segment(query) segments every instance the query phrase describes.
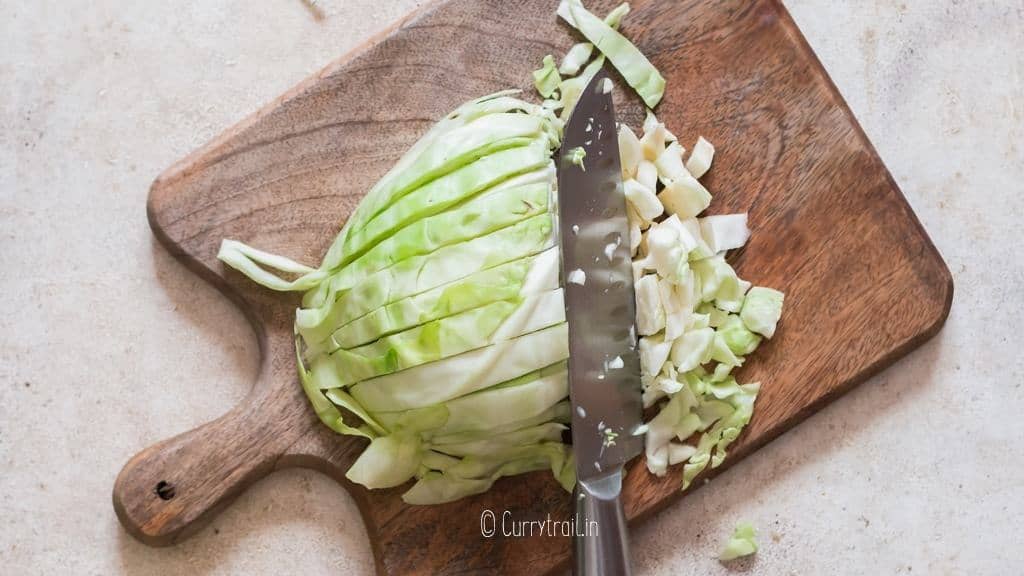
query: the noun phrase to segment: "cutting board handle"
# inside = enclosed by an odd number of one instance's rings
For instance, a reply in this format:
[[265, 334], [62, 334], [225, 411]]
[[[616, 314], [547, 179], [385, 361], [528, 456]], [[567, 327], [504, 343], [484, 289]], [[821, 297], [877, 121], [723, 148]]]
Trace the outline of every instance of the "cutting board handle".
[[113, 505], [120, 521], [129, 532], [144, 543], [155, 546], [170, 545], [200, 529], [250, 485], [273, 470], [277, 461], [288, 447], [281, 442], [281, 435], [268, 433], [267, 425], [273, 423], [273, 412], [263, 386], [257, 385], [246, 400], [216, 420], [147, 448], [131, 459], [120, 472], [113, 490]]

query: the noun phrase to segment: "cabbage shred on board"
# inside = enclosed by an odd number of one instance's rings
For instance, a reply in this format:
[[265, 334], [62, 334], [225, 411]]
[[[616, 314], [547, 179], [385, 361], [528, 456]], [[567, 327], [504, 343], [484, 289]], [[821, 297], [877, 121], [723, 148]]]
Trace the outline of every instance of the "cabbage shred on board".
[[[415, 480], [402, 499], [413, 504], [443, 503], [488, 490], [497, 478], [546, 468], [567, 491], [575, 484], [574, 455], [562, 439], [570, 418], [567, 373], [568, 341], [557, 240], [554, 155], [560, 144], [562, 128], [583, 88], [605, 63], [610, 63], [651, 109], [661, 100], [666, 82], [644, 55], [616, 29], [630, 8], [624, 3], [601, 20], [586, 10], [579, 0], [562, 0], [557, 14], [588, 40], [572, 47], [558, 66], [549, 54], [532, 77], [544, 100], [539, 105], [521, 99], [513, 89], [466, 102], [435, 125], [367, 193], [316, 268], [224, 239], [218, 258], [268, 289], [305, 292], [295, 322], [297, 361], [301, 384], [321, 421], [340, 434], [363, 436], [371, 442], [346, 474], [349, 479], [370, 488], [394, 487]], [[711, 167], [715, 147], [701, 137], [690, 155], [650, 109], [641, 131], [620, 126], [619, 143], [631, 233], [644, 404], [658, 413], [644, 425], [647, 469], [663, 476], [670, 465], [681, 464], [684, 489], [706, 466], [717, 467], [752, 414], [759, 383], [741, 384], [731, 374], [764, 339], [773, 337], [784, 295], [740, 279], [725, 259], [726, 251], [743, 246], [749, 237], [746, 214], [699, 217], [712, 198], [698, 179]]]

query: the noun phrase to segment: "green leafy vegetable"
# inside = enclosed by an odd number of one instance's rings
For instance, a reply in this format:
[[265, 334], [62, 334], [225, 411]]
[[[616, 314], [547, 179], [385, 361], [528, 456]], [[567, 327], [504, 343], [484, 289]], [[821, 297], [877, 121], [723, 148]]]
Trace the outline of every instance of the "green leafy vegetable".
[[555, 91], [561, 82], [561, 76], [556, 68], [553, 56], [547, 54], [543, 59], [542, 68], [533, 72], [534, 84], [539, 94], [545, 98], [550, 97]]
[[[574, 44], [564, 57], [558, 71], [565, 75], [573, 75], [577, 73], [583, 65], [589, 61], [593, 52], [593, 44], [586, 42]], [[617, 29], [622, 18], [629, 12], [630, 8], [628, 3], [622, 3], [610, 12], [604, 19], [605, 24], [614, 29]]]
[[781, 311], [784, 298], [783, 293], [769, 288], [753, 287], [748, 293], [744, 302], [743, 308], [740, 312], [740, 317], [747, 328], [770, 339], [774, 335], [777, 323], [781, 316]]
[[[568, 337], [555, 234], [555, 166], [552, 157], [561, 142], [563, 126], [584, 89], [608, 60], [651, 109], [662, 99], [666, 83], [651, 63], [617, 29], [630, 7], [622, 3], [601, 20], [586, 10], [580, 0], [562, 0], [557, 13], [588, 40], [571, 48], [557, 69], [550, 54], [532, 77], [543, 103], [529, 103], [511, 89], [466, 102], [439, 121], [368, 191], [315, 268], [229, 240], [223, 241], [218, 258], [273, 291], [304, 291], [295, 319], [297, 363], [301, 385], [320, 421], [338, 433], [365, 437], [371, 441], [347, 472], [349, 480], [371, 488], [390, 488], [413, 482], [402, 498], [413, 505], [447, 502], [487, 490], [499, 477], [546, 469], [568, 491], [576, 481], [572, 449], [560, 442], [570, 417], [567, 365]], [[711, 194], [698, 180], [710, 167], [715, 147], [700, 137], [689, 156], [663, 122], [648, 109], [641, 137], [623, 124], [618, 135], [632, 251], [644, 406], [657, 408], [655, 417], [643, 427], [647, 468], [658, 476], [681, 464], [684, 489], [709, 467], [718, 467], [751, 418], [760, 384], [739, 384], [734, 373], [765, 338], [771, 338], [781, 313], [783, 294], [742, 281], [725, 258], [727, 251], [743, 246], [749, 237], [746, 214], [698, 217], [711, 203]], [[752, 530], [729, 548], [738, 555], [754, 544]], [[569, 161], [584, 168], [585, 151], [580, 148], [564, 151]], [[587, 274], [580, 269], [566, 274], [566, 282], [585, 283]], [[609, 447], [621, 439], [609, 429], [601, 440]], [[606, 78], [599, 90], [612, 92], [612, 81]]]
[[745, 522], [741, 522], [736, 527], [733, 534], [727, 542], [719, 557], [723, 562], [750, 555], [756, 553], [758, 549], [755, 537], [756, 537], [755, 530], [752, 524]]
[[661, 99], [665, 88], [665, 80], [657, 70], [638, 49], [621, 34], [585, 9], [580, 0], [562, 0], [558, 12], [568, 23], [578, 29], [599, 51], [605, 55], [650, 108], [654, 108]]

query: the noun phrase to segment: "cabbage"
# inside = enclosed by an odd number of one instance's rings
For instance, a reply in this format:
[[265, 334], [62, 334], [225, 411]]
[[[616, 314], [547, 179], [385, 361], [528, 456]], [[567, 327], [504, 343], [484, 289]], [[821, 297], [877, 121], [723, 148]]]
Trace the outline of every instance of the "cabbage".
[[[323, 273], [295, 262], [285, 257], [267, 253], [233, 240], [224, 240], [221, 245], [217, 257], [230, 266], [238, 270], [259, 284], [271, 289], [279, 291], [287, 291], [304, 290], [315, 287], [327, 276]], [[291, 281], [282, 279], [264, 269], [263, 266], [276, 270], [293, 274], [301, 274], [301, 278]]]
[[432, 405], [483, 389], [559, 361], [568, 358], [567, 325], [563, 323], [542, 330], [475, 350], [436, 362], [425, 364], [400, 372], [365, 380], [351, 387], [351, 395], [370, 411], [404, 410]]
[[639, 140], [631, 129], [627, 126], [623, 124], [618, 132], [618, 145], [620, 153], [620, 164], [622, 171], [622, 176], [623, 180], [627, 180], [635, 176], [641, 159], [643, 158], [642, 148]]
[[649, 223], [664, 212], [664, 208], [652, 189], [634, 180], [628, 180], [623, 183], [625, 196], [627, 200], [642, 220]]
[[[640, 234], [633, 263], [637, 301], [637, 326], [640, 333], [641, 382], [644, 408], [659, 407], [646, 429], [645, 452], [648, 471], [659, 476], [667, 473], [669, 466], [682, 464], [682, 486], [685, 490], [708, 466], [717, 467], [725, 460], [729, 445], [736, 440], [750, 419], [760, 384], [739, 384], [731, 374], [761, 342], [765, 331], [772, 331], [781, 309], [781, 292], [755, 287], [740, 278], [725, 259], [726, 251], [742, 247], [749, 237], [746, 214], [696, 217], [710, 205], [712, 195], [696, 180], [710, 165], [713, 147], [701, 138], [686, 165], [681, 161], [685, 151], [653, 113], [648, 112], [640, 139], [625, 127], [619, 130], [620, 155], [627, 159], [623, 174], [632, 178], [625, 181], [631, 227]], [[662, 205], [670, 216], [658, 222]], [[657, 208], [650, 201], [648, 192], [656, 192]], [[743, 316], [743, 310], [748, 310], [749, 324]], [[700, 434], [695, 446], [690, 437]]]
[[494, 343], [497, 329], [515, 314], [526, 314], [527, 318], [517, 336], [554, 325], [565, 321], [563, 292], [559, 289], [521, 299], [498, 301], [454, 315], [438, 319], [403, 332], [381, 338], [373, 343], [348, 350], [338, 349], [320, 358], [330, 358], [333, 366], [328, 369], [343, 376], [338, 380], [342, 386], [378, 376], [395, 372], [455, 355]]
[[667, 183], [665, 187], [657, 196], [669, 214], [678, 216], [682, 220], [692, 218], [704, 210], [710, 205], [711, 199], [710, 193], [693, 176], [685, 176]]
[[745, 326], [752, 331], [760, 334], [770, 339], [774, 335], [777, 323], [781, 316], [781, 311], [784, 298], [783, 293], [769, 288], [759, 287], [752, 287], [747, 295], [739, 315]]
[[714, 146], [701, 135], [695, 144], [690, 156], [686, 163], [686, 168], [694, 178], [700, 178], [710, 169], [714, 154]]
[[700, 219], [700, 225], [703, 238], [713, 253], [743, 247], [751, 233], [747, 227], [747, 213], [742, 214], [720, 215], [710, 216]]
[[558, 9], [559, 15], [571, 25], [576, 28], [613, 64], [630, 86], [634, 88], [649, 108], [655, 107], [661, 99], [665, 88], [665, 80], [657, 70], [637, 48], [613, 28], [586, 10], [580, 0], [562, 0]]
[[542, 291], [557, 288], [557, 248], [550, 248], [540, 254], [523, 258], [481, 271], [414, 296], [410, 296], [376, 309], [372, 312], [339, 327], [323, 345], [312, 344], [307, 347], [307, 351], [318, 352], [323, 349], [354, 348], [386, 335], [494, 302], [526, 295], [524, 286], [528, 273], [537, 266], [554, 268], [555, 276], [549, 283], [541, 285]]
[[561, 117], [562, 120], [566, 120], [569, 116], [583, 90], [602, 67], [605, 61], [605, 57], [601, 55], [590, 63], [579, 76], [573, 78], [565, 79], [559, 84], [560, 99], [560, 103], [563, 107]]
[[[447, 211], [414, 222], [386, 238], [336, 274], [342, 285], [354, 285], [356, 281], [407, 258], [430, 253], [443, 246], [471, 239], [513, 224], [532, 216], [547, 212], [551, 183], [546, 181], [510, 186], [511, 181], [485, 192]], [[531, 173], [531, 177], [543, 176], [546, 172], [554, 173], [550, 166], [539, 173]]]
[[755, 538], [756, 536], [755, 530], [751, 523], [741, 522], [735, 528], [734, 532], [726, 544], [723, 550], [720, 554], [719, 559], [724, 562], [756, 553], [758, 549]]
[[539, 94], [545, 98], [550, 97], [558, 87], [561, 82], [561, 78], [557, 69], [556, 69], [553, 56], [549, 55], [543, 57], [542, 68], [533, 72], [534, 84]]
[[685, 151], [677, 142], [671, 142], [657, 157], [654, 161], [658, 176], [663, 183], [671, 182], [685, 177], [689, 177], [690, 175], [683, 163], [682, 157]]
[[[306, 341], [316, 342], [328, 337], [335, 328], [371, 312], [377, 308], [417, 294], [499, 264], [541, 252], [553, 245], [551, 216], [546, 213], [534, 216], [516, 224], [468, 241], [441, 248], [430, 254], [409, 258], [373, 274], [339, 295], [337, 299], [322, 307], [299, 310], [296, 315], [296, 327]], [[336, 275], [329, 281], [335, 283], [342, 276]]]
[[[563, 125], [585, 87], [608, 60], [651, 109], [663, 98], [664, 80], [637, 48], [616, 31], [629, 6], [623, 3], [601, 20], [585, 10], [580, 0], [562, 0], [557, 13], [588, 40], [572, 47], [556, 68], [554, 56], [546, 55], [532, 79], [544, 101], [539, 105], [522, 100], [516, 91], [503, 91], [464, 103], [429, 129], [365, 195], [316, 268], [225, 239], [218, 256], [226, 264], [272, 290], [304, 292], [294, 320], [299, 381], [319, 420], [336, 432], [370, 440], [345, 476], [371, 489], [411, 484], [402, 498], [413, 505], [447, 502], [486, 490], [500, 477], [544, 469], [568, 491], [576, 481], [573, 454], [561, 440], [570, 416], [567, 364], [568, 338], [556, 232], [555, 167], [552, 156], [561, 141]], [[715, 148], [701, 137], [688, 157], [674, 134], [648, 109], [641, 135], [620, 124], [618, 136], [634, 274], [643, 403], [657, 415], [634, 433], [644, 435], [648, 470], [661, 476], [681, 464], [684, 489], [708, 466], [719, 466], [751, 416], [760, 384], [739, 384], [734, 373], [765, 338], [771, 338], [781, 313], [782, 294], [741, 280], [726, 259], [726, 251], [743, 246], [749, 236], [745, 214], [698, 217], [710, 205], [711, 195], [697, 180], [709, 169]], [[580, 269], [565, 274], [565, 285], [585, 283], [586, 274]], [[585, 169], [583, 149], [564, 154]], [[608, 370], [623, 367], [621, 357], [606, 360]], [[609, 430], [604, 443], [614, 445], [616, 435]], [[611, 92], [612, 82], [605, 79], [600, 90]], [[620, 243], [604, 248], [609, 259]]]
[[[586, 42], [574, 44], [564, 57], [559, 68], [559, 73], [567, 75], [575, 75], [585, 63], [589, 61], [592, 55], [593, 49], [593, 44]], [[622, 18], [629, 12], [630, 8], [628, 3], [622, 3], [608, 14], [604, 20], [605, 24], [614, 29], [617, 29]]]

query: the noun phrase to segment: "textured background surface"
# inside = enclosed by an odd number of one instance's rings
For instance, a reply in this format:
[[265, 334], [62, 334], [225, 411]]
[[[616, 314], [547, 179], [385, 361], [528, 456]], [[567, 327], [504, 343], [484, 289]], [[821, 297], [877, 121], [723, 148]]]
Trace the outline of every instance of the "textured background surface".
[[[28, 2], [0, 4], [0, 565], [13, 574], [320, 574], [369, 574], [373, 563], [355, 507], [342, 489], [314, 472], [290, 470], [261, 482], [196, 537], [172, 549], [147, 549], [122, 532], [109, 503], [109, 491], [120, 465], [142, 447], [218, 416], [243, 396], [258, 368], [255, 339], [240, 312], [178, 264], [153, 241], [144, 214], [146, 191], [156, 173], [418, 4], [411, 1], [319, 0], [317, 17], [299, 0], [272, 2], [137, 3], [107, 0], [100, 2]], [[1024, 4], [1018, 0], [959, 2], [954, 0], [854, 1], [791, 0], [787, 4], [946, 259], [957, 283], [953, 311], [937, 338], [644, 526], [633, 537], [638, 572], [652, 574], [720, 574], [743, 570], [764, 574], [1016, 574], [1018, 541], [1024, 528], [1024, 366], [1019, 349], [1024, 283], [1019, 217], [1024, 214], [1024, 56]], [[761, 530], [762, 550], [756, 558], [724, 569], [713, 557], [739, 519], [752, 520]]]

